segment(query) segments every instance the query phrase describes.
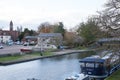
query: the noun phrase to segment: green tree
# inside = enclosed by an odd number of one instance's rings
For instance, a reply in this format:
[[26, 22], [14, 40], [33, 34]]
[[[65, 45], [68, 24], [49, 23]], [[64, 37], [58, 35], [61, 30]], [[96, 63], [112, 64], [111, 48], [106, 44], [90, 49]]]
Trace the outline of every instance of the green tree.
[[54, 33], [61, 33], [63, 36], [64, 38], [65, 31], [64, 26], [62, 22], [61, 23], [60, 21], [58, 25], [54, 25]]
[[24, 38], [24, 32], [21, 32], [21, 33], [18, 37], [20, 41]]
[[30, 30], [27, 28], [26, 27], [22, 33], [21, 31], [21, 33], [18, 37], [20, 41], [26, 36], [33, 36], [37, 35], [36, 31], [32, 30]]
[[96, 22], [92, 19], [88, 19], [88, 20], [86, 23], [82, 23], [78, 26], [78, 30], [77, 31], [79, 36], [81, 36], [84, 40], [84, 44], [87, 45], [90, 43], [94, 42], [99, 36], [100, 38], [99, 34], [100, 36], [101, 32]]

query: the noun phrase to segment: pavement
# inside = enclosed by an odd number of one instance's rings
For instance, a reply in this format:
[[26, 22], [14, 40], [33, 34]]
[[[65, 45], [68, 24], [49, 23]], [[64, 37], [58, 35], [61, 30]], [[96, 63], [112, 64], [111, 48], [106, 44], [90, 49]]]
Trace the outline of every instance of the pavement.
[[81, 50], [69, 49], [65, 49], [57, 52], [52, 52], [55, 54], [65, 54], [72, 53], [76, 53], [79, 52], [77, 53], [82, 52], [91, 51], [93, 50]]

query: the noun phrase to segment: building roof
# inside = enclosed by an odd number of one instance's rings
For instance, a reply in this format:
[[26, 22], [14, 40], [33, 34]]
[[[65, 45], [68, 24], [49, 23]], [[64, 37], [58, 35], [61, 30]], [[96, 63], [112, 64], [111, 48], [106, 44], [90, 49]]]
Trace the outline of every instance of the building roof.
[[62, 37], [62, 34], [60, 33], [41, 33], [37, 36], [40, 37]]
[[35, 39], [39, 36], [27, 36], [24, 38], [29, 39]]

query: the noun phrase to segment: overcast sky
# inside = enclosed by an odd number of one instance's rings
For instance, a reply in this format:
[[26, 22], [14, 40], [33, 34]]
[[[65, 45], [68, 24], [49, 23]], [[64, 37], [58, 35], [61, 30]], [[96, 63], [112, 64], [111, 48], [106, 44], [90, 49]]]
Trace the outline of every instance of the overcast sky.
[[4, 29], [9, 29], [9, 24], [10, 20], [12, 20], [14, 24], [14, 27], [22, 25], [23, 27], [27, 27], [27, 28], [36, 30], [39, 24], [43, 23], [44, 22], [48, 22], [52, 23], [57, 22], [63, 22], [66, 28], [68, 29], [72, 27], [73, 27], [81, 22], [86, 20], [88, 16], [96, 14], [96, 11], [98, 11], [102, 10], [104, 3], [106, 3], [107, 0], [0, 0], [0, 27]]

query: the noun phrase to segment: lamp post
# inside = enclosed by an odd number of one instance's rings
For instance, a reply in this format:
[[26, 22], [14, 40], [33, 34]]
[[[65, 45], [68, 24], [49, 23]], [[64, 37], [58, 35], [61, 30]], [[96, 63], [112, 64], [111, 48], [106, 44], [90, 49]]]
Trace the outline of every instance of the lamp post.
[[40, 55], [43, 56], [43, 39], [41, 39], [40, 42], [41, 42], [40, 45]]
[[3, 43], [3, 36], [1, 36], [1, 43]]

